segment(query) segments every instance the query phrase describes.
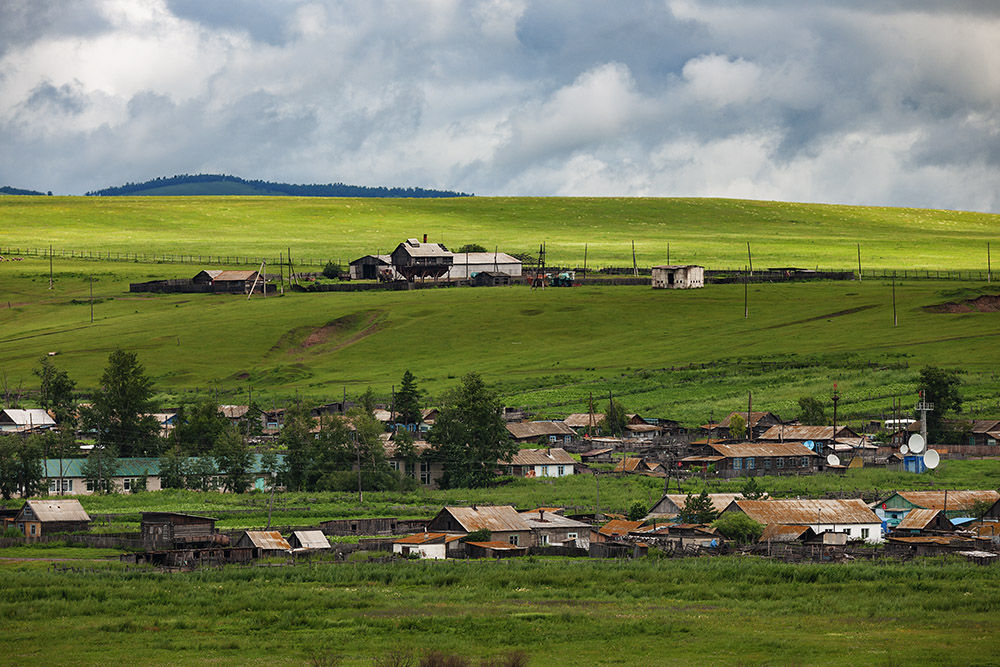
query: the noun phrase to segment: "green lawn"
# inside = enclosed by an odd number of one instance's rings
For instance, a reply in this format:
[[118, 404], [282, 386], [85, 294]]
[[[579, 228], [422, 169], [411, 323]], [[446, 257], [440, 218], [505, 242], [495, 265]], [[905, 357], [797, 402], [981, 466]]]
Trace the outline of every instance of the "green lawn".
[[5, 659], [16, 664], [49, 664], [70, 654], [74, 664], [106, 664], [119, 661], [144, 664], [325, 664], [370, 665], [393, 654], [420, 656], [432, 650], [477, 661], [522, 652], [531, 665], [584, 664], [988, 664], [1000, 648], [996, 631], [1000, 600], [1000, 568], [934, 560], [900, 564], [785, 564], [752, 559], [705, 559], [624, 561], [520, 559], [497, 562], [424, 562], [324, 564], [160, 574], [109, 567], [106, 572], [55, 573], [24, 565], [0, 564], [0, 612], [5, 617]]
[[[963, 370], [967, 411], [975, 416], [999, 413], [1000, 313], [930, 313], [923, 307], [997, 291], [993, 286], [975, 282], [911, 280], [896, 285], [899, 327], [892, 327], [891, 285], [881, 280], [752, 285], [749, 290], [750, 316], [745, 320], [741, 285], [713, 285], [700, 290], [664, 291], [641, 287], [595, 287], [537, 290], [515, 287], [352, 293], [293, 294], [265, 299], [203, 294], [157, 295], [127, 293], [129, 281], [191, 274], [190, 267], [120, 263], [61, 262], [53, 290], [48, 290], [47, 261], [0, 262], [0, 360], [9, 386], [35, 387], [32, 371], [41, 355], [56, 351], [55, 363], [69, 370], [84, 392], [94, 386], [112, 348], [136, 350], [169, 407], [195, 394], [218, 390], [222, 401], [245, 402], [249, 390], [266, 405], [281, 405], [296, 396], [329, 401], [346, 391], [353, 397], [370, 387], [386, 400], [406, 369], [413, 371], [432, 402], [468, 371], [476, 370], [499, 387], [509, 404], [526, 406], [547, 417], [585, 410], [591, 394], [599, 407], [610, 390], [631, 410], [697, 424], [745, 407], [748, 390], [753, 392], [754, 406], [794, 417], [800, 395], [828, 396], [835, 381], [842, 392], [841, 418], [880, 414], [895, 396], [910, 404], [917, 369], [929, 363]], [[94, 272], [95, 322], [90, 324], [89, 273]]]
[[126, 253], [275, 257], [290, 246], [294, 257], [347, 262], [366, 253], [391, 251], [401, 240], [428, 234], [431, 240], [455, 247], [472, 242], [509, 252], [536, 252], [540, 243], [547, 243], [549, 264], [583, 266], [585, 245], [589, 266], [631, 266], [633, 240], [640, 266], [666, 263], [668, 242], [671, 262], [698, 263], [713, 268], [739, 268], [747, 264], [747, 241], [751, 242], [754, 266], [856, 267], [858, 242], [865, 268], [986, 269], [986, 241], [995, 240], [999, 215], [933, 210], [823, 205], [724, 199], [644, 198], [515, 198], [379, 199], [265, 197], [110, 197], [104, 198], [0, 196], [0, 246]]

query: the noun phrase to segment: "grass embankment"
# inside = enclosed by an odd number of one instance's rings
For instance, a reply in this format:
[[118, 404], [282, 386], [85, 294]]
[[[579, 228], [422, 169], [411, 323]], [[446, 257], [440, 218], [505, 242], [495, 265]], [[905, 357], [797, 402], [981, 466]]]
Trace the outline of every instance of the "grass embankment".
[[1000, 646], [995, 632], [1000, 603], [1000, 569], [937, 560], [898, 564], [785, 564], [760, 560], [721, 558], [668, 561], [512, 560], [497, 562], [413, 562], [210, 570], [178, 575], [123, 571], [110, 565], [106, 573], [58, 573], [24, 565], [0, 564], [0, 609], [5, 621], [5, 656], [17, 664], [46, 664], [70, 654], [75, 664], [103, 664], [122, 659], [143, 664], [253, 662], [363, 665], [395, 651], [419, 655], [434, 650], [475, 659], [523, 650], [532, 664], [980, 664], [991, 661]]
[[[996, 370], [1000, 357], [998, 312], [930, 313], [922, 308], [991, 292], [986, 284], [919, 280], [896, 285], [899, 327], [892, 327], [891, 286], [883, 281], [756, 285], [750, 287], [750, 317], [744, 318], [742, 285], [723, 285], [688, 291], [663, 291], [642, 287], [595, 287], [530, 291], [522, 287], [393, 292], [298, 294], [248, 301], [240, 296], [127, 294], [128, 281], [186, 274], [177, 266], [72, 263], [56, 273], [55, 289], [48, 290], [46, 261], [1, 262], [0, 358], [9, 387], [32, 387], [38, 358], [51, 351], [85, 391], [93, 387], [112, 348], [136, 350], [169, 407], [198, 393], [218, 390], [222, 401], [245, 402], [249, 387], [264, 405], [283, 404], [296, 395], [311, 400], [332, 400], [345, 390], [354, 397], [370, 386], [386, 399], [406, 368], [414, 372], [432, 402], [471, 369], [497, 384], [510, 405], [524, 405], [547, 417], [585, 410], [591, 393], [599, 410], [609, 390], [631, 410], [696, 425], [746, 406], [746, 392], [753, 391], [755, 409], [771, 409], [788, 418], [796, 413], [798, 396], [827, 396], [839, 382], [841, 419], [885, 412], [895, 396], [910, 404], [917, 368], [929, 363], [963, 369], [967, 412], [986, 415], [1000, 411]], [[90, 324], [89, 270], [95, 271], [95, 322]]]
[[294, 257], [348, 261], [369, 253], [391, 251], [400, 241], [427, 233], [432, 241], [455, 247], [473, 242], [508, 252], [535, 252], [544, 241], [550, 265], [583, 266], [585, 245], [589, 266], [632, 266], [632, 241], [641, 267], [666, 263], [668, 242], [671, 262], [704, 264], [710, 268], [742, 268], [747, 262], [746, 242], [751, 241], [754, 266], [857, 267], [857, 242], [865, 268], [986, 269], [986, 242], [994, 239], [999, 215], [935, 210], [825, 205], [724, 199], [670, 198], [511, 198], [379, 199], [263, 197], [121, 197], [105, 198], [0, 196], [0, 246], [48, 248], [127, 253], [276, 257], [290, 245]]
[[[444, 505], [509, 504], [521, 509], [552, 506], [566, 507], [570, 513], [596, 512], [599, 501], [602, 512], [625, 513], [636, 500], [650, 507], [661, 497], [665, 480], [643, 476], [575, 475], [556, 479], [520, 479], [499, 487], [484, 489], [422, 490], [411, 492], [364, 492], [364, 503], [358, 503], [356, 493], [311, 492], [278, 494], [275, 498], [271, 524], [279, 526], [315, 525], [327, 519], [354, 517], [430, 518]], [[757, 479], [772, 496], [818, 497], [831, 492], [888, 493], [894, 490], [946, 489], [994, 489], [1000, 482], [1000, 460], [946, 461], [933, 473], [918, 475], [873, 468], [849, 470], [842, 475], [766, 476]], [[82, 505], [94, 518], [106, 514], [125, 514], [109, 523], [95, 522], [94, 532], [138, 531], [139, 514], [144, 511], [178, 511], [217, 517], [220, 530], [266, 526], [269, 497], [261, 492], [243, 495], [170, 490], [158, 492], [104, 496], [79, 496]], [[683, 483], [683, 491], [696, 493], [706, 486], [710, 492], [738, 492], [745, 480], [704, 480], [693, 478]], [[18, 507], [22, 501], [14, 499], [5, 502], [5, 506]], [[677, 492], [674, 479], [670, 492]]]

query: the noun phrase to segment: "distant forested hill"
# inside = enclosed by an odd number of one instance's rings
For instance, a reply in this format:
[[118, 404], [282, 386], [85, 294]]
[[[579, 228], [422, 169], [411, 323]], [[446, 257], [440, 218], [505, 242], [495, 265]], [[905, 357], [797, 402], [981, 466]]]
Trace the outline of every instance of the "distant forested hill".
[[45, 195], [46, 193], [38, 191], [14, 188], [9, 186], [2, 186], [0, 189], [0, 195]]
[[87, 192], [86, 196], [183, 196], [206, 195], [256, 195], [279, 196], [429, 198], [444, 197], [463, 197], [472, 195], [453, 191], [418, 188], [374, 187], [347, 185], [342, 183], [326, 184], [294, 184], [278, 183], [259, 180], [248, 180], [233, 176], [216, 174], [186, 174], [169, 177], [161, 177], [141, 183], [133, 183]]

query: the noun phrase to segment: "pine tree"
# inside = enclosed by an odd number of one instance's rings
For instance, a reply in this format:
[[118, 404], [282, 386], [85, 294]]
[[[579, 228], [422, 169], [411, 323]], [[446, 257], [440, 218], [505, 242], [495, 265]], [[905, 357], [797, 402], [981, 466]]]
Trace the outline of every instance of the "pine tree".
[[417, 386], [415, 378], [410, 371], [406, 370], [403, 376], [400, 388], [395, 397], [395, 407], [400, 423], [407, 424], [419, 424], [421, 420], [420, 391]]

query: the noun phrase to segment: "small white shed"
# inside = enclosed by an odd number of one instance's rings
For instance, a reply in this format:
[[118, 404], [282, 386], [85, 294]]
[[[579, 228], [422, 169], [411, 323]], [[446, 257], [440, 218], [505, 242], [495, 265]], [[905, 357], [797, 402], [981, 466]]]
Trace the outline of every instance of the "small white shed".
[[662, 265], [652, 267], [652, 287], [663, 289], [683, 289], [700, 288], [704, 286], [704, 267], [697, 265]]

